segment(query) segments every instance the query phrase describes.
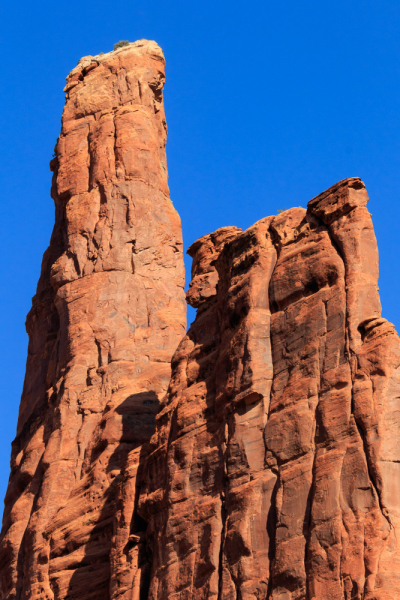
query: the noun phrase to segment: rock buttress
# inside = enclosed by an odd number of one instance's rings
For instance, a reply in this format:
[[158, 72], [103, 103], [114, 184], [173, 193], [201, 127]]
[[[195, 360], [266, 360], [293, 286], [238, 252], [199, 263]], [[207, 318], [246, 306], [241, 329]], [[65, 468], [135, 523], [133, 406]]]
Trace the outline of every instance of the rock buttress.
[[152, 567], [148, 600], [266, 600], [386, 600], [400, 598], [400, 441], [400, 341], [392, 325], [382, 318], [378, 290], [378, 254], [364, 185], [357, 177], [340, 182], [310, 202], [307, 210], [298, 207], [260, 221], [244, 232], [233, 227], [221, 229], [198, 240], [188, 251], [193, 258], [192, 281], [186, 298], [198, 310], [196, 318], [172, 359], [172, 379], [158, 415], [146, 465], [146, 479], [139, 502], [139, 513], [148, 523], [148, 545], [152, 550]]
[[55, 204], [55, 224], [49, 247], [44, 256], [40, 280], [27, 321], [29, 344], [26, 375], [20, 408], [17, 435], [12, 447], [11, 474], [6, 499], [0, 547], [0, 598], [12, 600], [140, 598], [127, 592], [133, 586], [145, 590], [148, 575], [143, 543], [145, 524], [136, 514], [137, 479], [152, 431], [160, 397], [164, 395], [170, 380], [170, 358], [185, 330], [184, 273], [180, 220], [169, 198], [165, 149], [167, 130], [163, 106], [164, 56], [156, 43], [143, 40], [108, 54], [83, 58], [68, 77], [62, 127], [51, 166], [54, 171], [52, 193]]

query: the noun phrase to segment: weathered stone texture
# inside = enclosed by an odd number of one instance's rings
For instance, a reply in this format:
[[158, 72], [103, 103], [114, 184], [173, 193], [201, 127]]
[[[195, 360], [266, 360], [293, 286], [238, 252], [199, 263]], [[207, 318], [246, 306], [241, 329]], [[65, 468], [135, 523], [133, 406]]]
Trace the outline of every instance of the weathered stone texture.
[[157, 416], [146, 469], [146, 483], [139, 502], [139, 512], [148, 522], [148, 543], [154, 555], [148, 600], [186, 599], [245, 600], [387, 600], [400, 597], [399, 540], [400, 478], [400, 341], [392, 325], [382, 318], [378, 290], [378, 254], [364, 184], [356, 177], [340, 182], [310, 202], [307, 209], [295, 208], [262, 220], [244, 232], [233, 227], [221, 229], [198, 240], [188, 251], [193, 257], [192, 281], [186, 299], [198, 309], [197, 317], [173, 357], [171, 385]]
[[132, 580], [146, 586], [146, 559], [137, 560], [145, 525], [134, 513], [137, 494], [135, 480], [146, 452], [145, 447], [154, 429], [154, 419], [160, 396], [164, 395], [170, 379], [170, 359], [185, 330], [184, 274], [180, 220], [169, 198], [165, 149], [167, 130], [163, 106], [164, 56], [157, 44], [143, 40], [106, 55], [83, 58], [68, 77], [61, 132], [51, 166], [54, 173], [52, 191], [56, 213], [51, 243], [45, 254], [36, 296], [27, 319], [29, 345], [26, 376], [19, 414], [17, 436], [13, 444], [10, 482], [6, 498], [0, 553], [0, 598], [9, 600], [131, 598]]
[[52, 164], [56, 222], [27, 324], [29, 336], [28, 359], [0, 543], [0, 600], [400, 600], [400, 341], [392, 325], [382, 318], [378, 289], [378, 253], [364, 184], [357, 178], [345, 179], [309, 202], [307, 210], [298, 207], [261, 220], [245, 231], [229, 226], [201, 238], [188, 249], [194, 261], [187, 301], [199, 311], [186, 336], [181, 227], [169, 198], [165, 152], [166, 126], [163, 104], [164, 58], [157, 44], [143, 40], [105, 55], [83, 58], [68, 77], [61, 133]]

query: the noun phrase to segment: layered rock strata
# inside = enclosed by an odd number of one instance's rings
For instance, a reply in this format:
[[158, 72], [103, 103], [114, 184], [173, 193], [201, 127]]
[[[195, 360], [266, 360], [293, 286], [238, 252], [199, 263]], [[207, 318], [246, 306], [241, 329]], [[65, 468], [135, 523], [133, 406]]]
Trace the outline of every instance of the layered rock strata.
[[244, 232], [228, 226], [200, 239], [188, 250], [193, 259], [192, 281], [186, 298], [198, 310], [196, 319], [173, 356], [171, 384], [156, 419], [156, 429], [151, 441], [144, 486], [139, 501], [139, 513], [148, 523], [147, 542], [153, 553], [149, 600], [279, 600], [386, 600], [400, 598], [400, 342], [393, 326], [382, 318], [378, 289], [378, 252], [364, 185], [357, 177], [342, 181], [309, 202], [308, 209], [295, 208], [262, 220]]
[[180, 220], [169, 198], [165, 149], [167, 130], [163, 105], [164, 57], [157, 44], [143, 40], [105, 55], [83, 58], [68, 77], [62, 127], [50, 168], [54, 171], [52, 193], [55, 204], [55, 224], [49, 247], [44, 256], [40, 280], [27, 321], [29, 344], [26, 376], [20, 407], [17, 435], [12, 447], [11, 474], [6, 499], [0, 546], [0, 598], [10, 600], [140, 598], [130, 588], [146, 589], [148, 564], [143, 548], [145, 524], [136, 514], [137, 494], [136, 476], [142, 467], [160, 397], [165, 394], [169, 382], [171, 357], [185, 330], [184, 274]]

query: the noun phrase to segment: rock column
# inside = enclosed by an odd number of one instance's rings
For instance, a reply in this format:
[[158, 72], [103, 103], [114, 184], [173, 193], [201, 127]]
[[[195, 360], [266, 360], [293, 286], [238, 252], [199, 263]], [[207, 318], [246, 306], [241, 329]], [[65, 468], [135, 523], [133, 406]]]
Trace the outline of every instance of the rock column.
[[167, 131], [163, 102], [165, 57], [157, 44], [143, 40], [107, 54], [83, 58], [68, 77], [61, 132], [51, 164], [53, 175], [52, 196], [55, 202], [55, 224], [49, 248], [45, 253], [39, 283], [27, 321], [29, 350], [16, 439], [13, 443], [10, 477], [0, 545], [0, 596], [6, 600], [39, 600], [132, 598], [132, 581], [140, 589], [147, 587], [147, 559], [143, 541], [146, 524], [136, 515], [137, 491], [136, 478], [141, 469], [160, 399], [169, 384], [171, 356], [185, 331], [184, 271], [180, 220], [169, 197], [165, 148]]
[[179, 599], [192, 600], [387, 600], [400, 597], [399, 556], [400, 475], [399, 471], [400, 397], [400, 340], [392, 325], [382, 318], [378, 290], [378, 254], [364, 185], [357, 177], [340, 182], [310, 202], [307, 209], [295, 208], [262, 220], [243, 232], [231, 226], [199, 239], [188, 251], [193, 257], [192, 282], [186, 298], [198, 309], [196, 319], [173, 357], [171, 385], [157, 417], [148, 459], [146, 484], [139, 502], [139, 512], [148, 522], [148, 539], [154, 555], [148, 600]]

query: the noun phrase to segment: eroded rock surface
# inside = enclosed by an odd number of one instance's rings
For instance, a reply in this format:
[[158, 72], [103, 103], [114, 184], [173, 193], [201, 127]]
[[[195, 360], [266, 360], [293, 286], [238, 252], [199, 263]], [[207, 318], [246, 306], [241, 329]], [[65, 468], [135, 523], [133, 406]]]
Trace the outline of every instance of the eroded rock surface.
[[307, 209], [295, 208], [262, 220], [244, 232], [231, 226], [199, 239], [188, 251], [193, 258], [192, 281], [186, 298], [198, 310], [197, 317], [173, 357], [171, 384], [157, 416], [138, 509], [148, 524], [148, 544], [153, 553], [149, 600], [185, 599], [244, 600], [385, 600], [400, 598], [400, 341], [392, 325], [382, 318], [378, 290], [378, 254], [364, 185], [357, 177], [340, 182], [310, 202]]
[[167, 130], [163, 106], [164, 56], [156, 43], [143, 40], [102, 56], [83, 58], [68, 77], [62, 127], [51, 166], [54, 172], [52, 193], [55, 203], [55, 224], [50, 245], [44, 256], [40, 280], [27, 321], [29, 344], [26, 376], [20, 409], [17, 436], [13, 443], [10, 481], [6, 498], [0, 549], [0, 597], [7, 600], [136, 598], [130, 589], [147, 589], [148, 561], [142, 549], [145, 524], [135, 513], [137, 498], [136, 480], [151, 436], [160, 397], [165, 394], [170, 378], [170, 359], [185, 331], [184, 274], [180, 220], [169, 198], [165, 149]]
[[27, 323], [29, 338], [28, 358], [0, 542], [0, 600], [400, 600], [400, 341], [392, 325], [382, 318], [378, 290], [378, 253], [364, 185], [358, 178], [345, 179], [309, 202], [308, 209], [295, 208], [261, 220], [246, 231], [227, 226], [201, 238], [188, 249], [194, 261], [187, 301], [199, 311], [186, 336], [181, 227], [169, 197], [165, 151], [166, 125], [163, 105], [164, 57], [157, 44], [143, 40], [105, 55], [83, 58], [68, 77], [61, 133], [51, 165], [56, 213], [55, 226]]

